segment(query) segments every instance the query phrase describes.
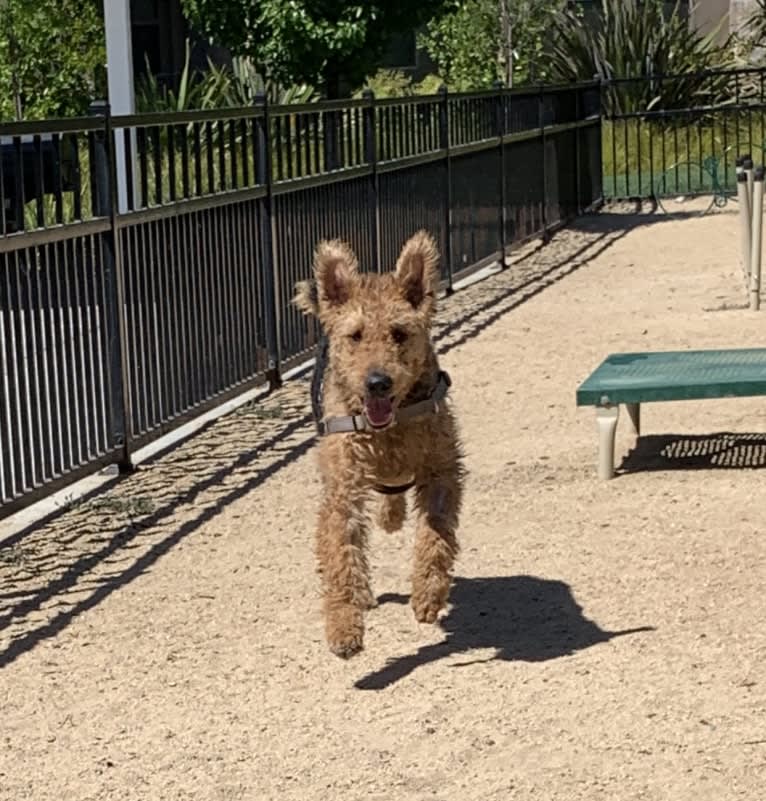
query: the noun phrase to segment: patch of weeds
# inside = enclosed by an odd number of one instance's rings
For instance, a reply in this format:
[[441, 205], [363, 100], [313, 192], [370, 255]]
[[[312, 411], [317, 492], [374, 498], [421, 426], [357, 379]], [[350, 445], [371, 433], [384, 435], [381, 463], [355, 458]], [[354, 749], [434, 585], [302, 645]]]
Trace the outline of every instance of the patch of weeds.
[[79, 507], [87, 511], [122, 514], [132, 518], [150, 514], [156, 510], [156, 504], [151, 498], [144, 496], [107, 496], [102, 497], [79, 503]]
[[23, 569], [29, 572], [34, 564], [34, 557], [37, 552], [33, 549], [28, 547], [24, 547], [18, 544], [15, 544], [4, 548], [0, 548], [0, 563], [10, 566]]
[[726, 311], [742, 310], [750, 308], [748, 304], [724, 302], [720, 305], [715, 307], [708, 307], [703, 309], [704, 312], [710, 313]]
[[281, 419], [285, 417], [285, 411], [282, 405], [263, 406], [257, 399], [246, 403], [237, 409], [236, 414], [241, 415], [249, 414], [260, 420]]

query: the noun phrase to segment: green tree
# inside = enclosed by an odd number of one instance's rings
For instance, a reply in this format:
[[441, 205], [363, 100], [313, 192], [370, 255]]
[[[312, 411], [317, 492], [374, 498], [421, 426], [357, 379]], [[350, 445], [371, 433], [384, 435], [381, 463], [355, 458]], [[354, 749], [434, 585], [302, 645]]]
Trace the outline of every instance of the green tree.
[[545, 33], [554, 14], [564, 6], [566, 0], [451, 0], [447, 13], [431, 21], [421, 41], [447, 84], [455, 90], [464, 90], [486, 88], [498, 79], [509, 85], [526, 82], [531, 79], [542, 80], [547, 76], [543, 56], [545, 44]]
[[216, 44], [226, 47], [235, 55], [252, 57], [259, 70], [268, 78], [287, 84], [300, 83], [323, 85], [330, 97], [338, 97], [342, 78], [355, 86], [361, 84], [367, 75], [373, 72], [392, 35], [416, 29], [443, 9], [449, 0], [422, 0], [416, 3], [399, 0], [349, 3], [342, 0], [182, 0], [184, 11], [195, 28]]
[[766, 46], [766, 0], [756, 0], [755, 8], [743, 28], [747, 35], [752, 45], [756, 47], [762, 47]]
[[0, 119], [32, 119], [83, 114], [95, 92], [97, 75], [100, 71], [102, 78], [105, 61], [105, 42], [103, 21], [98, 0], [0, 0]]

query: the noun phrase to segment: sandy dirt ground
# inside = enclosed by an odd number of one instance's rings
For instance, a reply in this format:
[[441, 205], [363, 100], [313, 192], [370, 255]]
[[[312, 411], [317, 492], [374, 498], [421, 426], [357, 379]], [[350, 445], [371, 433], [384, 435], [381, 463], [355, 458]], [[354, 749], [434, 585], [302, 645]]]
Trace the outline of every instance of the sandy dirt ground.
[[762, 399], [648, 405], [643, 409], [644, 436], [635, 448], [621, 420], [616, 480], [597, 481], [595, 412], [575, 407], [575, 388], [610, 351], [763, 345], [766, 313], [748, 312], [737, 257], [737, 217], [726, 212], [687, 221], [614, 210], [583, 219], [542, 248], [533, 245], [515, 255], [513, 267], [444, 301], [436, 336], [443, 364], [451, 373], [469, 468], [460, 557], [449, 610], [438, 626], [418, 626], [407, 604], [411, 533], [372, 536], [374, 580], [381, 605], [369, 614], [365, 652], [346, 663], [329, 654], [323, 642], [312, 542], [318, 492], [306, 380], [296, 380], [266, 400], [230, 415], [130, 477], [0, 550], [0, 798], [4, 801], [313, 801], [327, 799], [476, 801], [614, 799], [721, 801], [763, 798], [766, 781], [766, 549], [762, 527], [766, 429]]

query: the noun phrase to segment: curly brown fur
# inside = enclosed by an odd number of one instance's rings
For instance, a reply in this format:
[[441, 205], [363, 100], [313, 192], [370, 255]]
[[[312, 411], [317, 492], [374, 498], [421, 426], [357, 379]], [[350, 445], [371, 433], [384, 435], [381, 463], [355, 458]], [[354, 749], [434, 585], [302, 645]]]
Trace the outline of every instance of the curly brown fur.
[[397, 495], [383, 496], [381, 500], [378, 517], [378, 523], [386, 532], [393, 533], [400, 530], [403, 526], [406, 517], [407, 507], [405, 494], [399, 494]]
[[[415, 480], [416, 537], [411, 602], [417, 621], [433, 623], [447, 602], [453, 564], [458, 551], [456, 532], [461, 504], [463, 477], [462, 458], [455, 418], [449, 405], [441, 403], [437, 412], [375, 431], [328, 435], [320, 441], [318, 451], [323, 490], [317, 529], [316, 550], [323, 587], [323, 605], [327, 641], [332, 652], [347, 658], [363, 647], [364, 612], [376, 603], [370, 585], [366, 551], [369, 501], [375, 494], [374, 485], [396, 486]], [[338, 240], [319, 242], [314, 255], [314, 279], [297, 285], [295, 302], [305, 313], [317, 316], [330, 343], [322, 397], [324, 417], [364, 414], [373, 422], [381, 415], [394, 414], [396, 408], [428, 397], [438, 381], [438, 363], [430, 338], [439, 278], [439, 256], [433, 239], [422, 230], [405, 243], [393, 272], [380, 275], [360, 274], [356, 257], [348, 245]], [[405, 521], [406, 503], [403, 495], [383, 496], [377, 517], [387, 531], [399, 530]], [[371, 394], [371, 375], [386, 376], [385, 397]]]

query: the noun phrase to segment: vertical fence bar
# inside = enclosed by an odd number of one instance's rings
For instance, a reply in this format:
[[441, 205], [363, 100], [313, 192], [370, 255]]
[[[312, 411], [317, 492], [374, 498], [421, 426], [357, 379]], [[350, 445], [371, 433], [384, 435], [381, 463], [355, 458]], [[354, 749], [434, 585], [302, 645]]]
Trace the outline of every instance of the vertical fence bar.
[[376, 112], [374, 92], [370, 89], [365, 89], [362, 96], [366, 103], [363, 110], [364, 161], [371, 167], [370, 179], [368, 183], [368, 206], [370, 213], [372, 231], [374, 263], [373, 267], [376, 272], [382, 272], [382, 263], [380, 239], [380, 220], [379, 179], [377, 169], [376, 125]]
[[107, 306], [105, 316], [108, 331], [109, 359], [108, 408], [114, 443], [122, 448], [118, 462], [120, 472], [132, 472], [131, 445], [132, 420], [127, 347], [127, 331], [125, 317], [125, 291], [120, 238], [117, 217], [116, 151], [109, 103], [97, 102], [90, 106], [91, 115], [104, 117], [104, 130], [96, 132], [93, 150], [95, 164], [91, 165], [95, 193], [92, 202], [94, 215], [110, 217], [111, 227], [102, 240], [104, 283]]
[[322, 122], [322, 134], [323, 156], [324, 163], [323, 170], [319, 170], [319, 164], [317, 171], [330, 172], [343, 166], [340, 160], [339, 135], [339, 128], [342, 132], [342, 119], [339, 112], [334, 109], [322, 112], [321, 116]]
[[542, 180], [542, 202], [541, 206], [542, 220], [542, 228], [541, 237], [543, 242], [547, 243], [549, 239], [547, 228], [547, 196], [548, 176], [547, 171], [545, 117], [545, 88], [540, 84], [538, 96], [538, 120], [541, 140], [542, 158], [542, 168], [541, 172]]
[[506, 171], [504, 138], [505, 130], [505, 96], [503, 90], [503, 85], [501, 81], [495, 81], [495, 87], [497, 94], [495, 105], [495, 130], [498, 140], [500, 161], [499, 180], [499, 243], [501, 268], [506, 268], [506, 244], [507, 240], [506, 227], [506, 219], [507, 213], [506, 206], [505, 175]]
[[273, 189], [271, 156], [272, 158], [269, 104], [266, 93], [257, 93], [255, 102], [264, 112], [256, 118], [257, 145], [256, 168], [256, 178], [257, 184], [266, 186], [266, 195], [262, 201], [260, 217], [260, 268], [262, 272], [264, 293], [265, 330], [268, 365], [266, 374], [271, 390], [281, 386], [280, 365], [280, 356], [277, 312], [276, 263], [274, 256], [273, 233]]
[[15, 194], [13, 200], [14, 205], [15, 231], [22, 231], [26, 229], [25, 216], [25, 206], [26, 202], [25, 193], [24, 168], [22, 138], [16, 135], [13, 139], [13, 150], [15, 162], [13, 164], [13, 171], [15, 174]]
[[453, 285], [452, 236], [452, 174], [450, 148], [449, 109], [448, 104], [449, 100], [447, 87], [442, 83], [438, 91], [441, 98], [439, 105], [439, 148], [444, 151], [445, 192], [445, 214], [444, 219], [445, 229], [445, 250], [444, 257], [447, 268], [447, 294], [452, 294], [454, 290]]

